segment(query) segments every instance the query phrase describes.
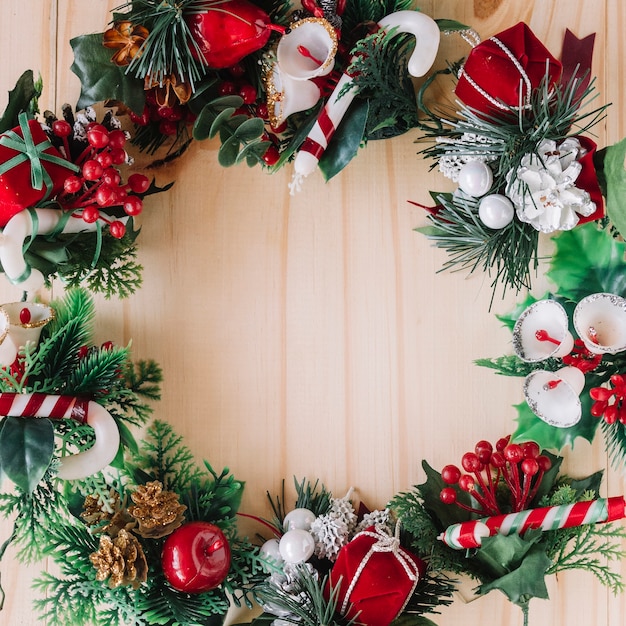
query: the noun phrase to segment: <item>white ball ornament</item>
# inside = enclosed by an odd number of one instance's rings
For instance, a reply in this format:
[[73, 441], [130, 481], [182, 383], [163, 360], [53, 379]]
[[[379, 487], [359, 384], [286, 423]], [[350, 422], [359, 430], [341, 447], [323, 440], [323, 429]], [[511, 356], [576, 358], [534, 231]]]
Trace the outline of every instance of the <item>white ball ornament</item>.
[[312, 523], [315, 521], [316, 517], [314, 513], [308, 509], [304, 508], [296, 508], [286, 514], [283, 523], [283, 530], [287, 531], [295, 529], [310, 530]]
[[492, 194], [483, 198], [479, 204], [479, 218], [486, 227], [496, 230], [502, 229], [512, 222], [514, 215], [514, 208], [512, 203], [506, 196], [499, 194]]
[[280, 553], [279, 546], [279, 541], [274, 538], [265, 542], [260, 548], [260, 552], [261, 556], [269, 559], [273, 562], [278, 565], [282, 564], [284, 561]]
[[296, 564], [305, 562], [313, 555], [315, 547], [315, 540], [309, 532], [301, 529], [294, 529], [286, 532], [279, 541], [279, 551], [281, 556], [286, 563]]
[[486, 194], [490, 189], [493, 183], [493, 174], [491, 168], [481, 161], [470, 161], [460, 169], [458, 177], [458, 182], [460, 189], [470, 196], [475, 197], [480, 197]]

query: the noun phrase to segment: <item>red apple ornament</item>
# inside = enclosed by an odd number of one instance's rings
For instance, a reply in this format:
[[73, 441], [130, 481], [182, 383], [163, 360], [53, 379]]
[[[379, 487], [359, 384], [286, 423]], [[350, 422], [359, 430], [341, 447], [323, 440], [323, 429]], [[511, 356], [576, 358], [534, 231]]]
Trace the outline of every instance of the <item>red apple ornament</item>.
[[[229, 67], [237, 63], [246, 56], [262, 48], [267, 42], [271, 34], [270, 18], [263, 10], [246, 0], [229, 0], [209, 8], [206, 12], [191, 14], [185, 18], [193, 37], [204, 57], [204, 60], [209, 67], [217, 69]], [[192, 54], [196, 56], [196, 51], [192, 49]]]
[[163, 548], [161, 560], [164, 575], [172, 587], [179, 591], [187, 593], [202, 593], [216, 588], [226, 577], [230, 568], [231, 554], [228, 542], [222, 531], [216, 526], [208, 522], [196, 521], [185, 524], [174, 531], [166, 540]]

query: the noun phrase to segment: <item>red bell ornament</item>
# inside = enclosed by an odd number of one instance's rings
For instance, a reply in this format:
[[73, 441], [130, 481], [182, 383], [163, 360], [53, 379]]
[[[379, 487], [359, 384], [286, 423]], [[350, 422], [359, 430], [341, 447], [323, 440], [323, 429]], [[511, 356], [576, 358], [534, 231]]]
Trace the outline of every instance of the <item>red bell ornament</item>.
[[[226, 68], [238, 63], [246, 56], [264, 47], [271, 36], [270, 18], [263, 10], [246, 0], [228, 0], [210, 7], [206, 12], [190, 14], [185, 19], [190, 29], [191, 34], [203, 56], [207, 66], [217, 69]], [[199, 57], [196, 52], [192, 47], [192, 55]]]
[[387, 626], [400, 615], [427, 569], [423, 561], [400, 546], [398, 538], [390, 536], [382, 526], [372, 526], [357, 534], [340, 552], [328, 579], [333, 589], [339, 585], [338, 596], [338, 607], [341, 614], [348, 618], [356, 618], [358, 622], [367, 626]]
[[525, 23], [521, 22], [516, 25], [475, 46], [470, 53], [461, 71], [455, 91], [457, 97], [467, 106], [481, 113], [498, 116], [520, 106], [524, 107], [529, 104], [531, 92], [539, 87], [547, 75], [548, 90], [561, 79], [562, 65], [546, 48]]
[[230, 547], [226, 538], [223, 533], [217, 526], [205, 521], [195, 521], [183, 525], [170, 534], [165, 542], [162, 553], [161, 560], [164, 575], [172, 587], [179, 591], [187, 593], [202, 593], [217, 588], [226, 577], [230, 569], [231, 557]]

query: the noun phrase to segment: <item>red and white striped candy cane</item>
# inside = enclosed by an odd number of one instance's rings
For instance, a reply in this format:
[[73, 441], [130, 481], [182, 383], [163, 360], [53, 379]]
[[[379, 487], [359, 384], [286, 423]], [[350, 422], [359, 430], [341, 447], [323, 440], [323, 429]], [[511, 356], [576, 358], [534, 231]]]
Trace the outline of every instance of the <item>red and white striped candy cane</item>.
[[[289, 186], [292, 195], [301, 189], [302, 180], [313, 172], [356, 94], [354, 89], [350, 89], [340, 96], [346, 85], [350, 85], [354, 82], [352, 77], [344, 73], [333, 91], [310, 132], [300, 148], [294, 163], [294, 176]], [[414, 77], [424, 76], [433, 64], [439, 47], [440, 35], [439, 28], [434, 20], [422, 13], [415, 11], [406, 10], [393, 13], [383, 18], [379, 23], [380, 28], [386, 31], [395, 28], [397, 34], [410, 33], [416, 36], [416, 47], [409, 60], [408, 71]]]
[[590, 524], [611, 522], [624, 518], [626, 514], [624, 497], [618, 496], [612, 498], [573, 503], [573, 504], [530, 509], [505, 515], [494, 516], [449, 526], [438, 538], [451, 548], [457, 549], [480, 548], [483, 537], [499, 534], [506, 535], [517, 534], [522, 535], [529, 529], [548, 531]]
[[106, 409], [94, 401], [80, 399], [73, 396], [53, 395], [38, 393], [0, 393], [0, 415], [6, 416], [60, 419], [73, 419], [89, 425], [94, 429], [95, 439], [93, 446], [88, 450], [62, 458], [58, 476], [63, 479], [70, 480], [83, 478], [104, 469], [116, 456], [120, 441], [119, 431], [113, 418]]

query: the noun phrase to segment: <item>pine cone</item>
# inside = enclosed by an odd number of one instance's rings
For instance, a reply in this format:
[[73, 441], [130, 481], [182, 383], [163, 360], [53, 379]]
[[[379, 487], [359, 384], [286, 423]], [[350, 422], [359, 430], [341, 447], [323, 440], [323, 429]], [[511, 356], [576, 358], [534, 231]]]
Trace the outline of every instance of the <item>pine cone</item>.
[[[114, 538], [118, 535], [121, 529], [130, 530], [137, 524], [136, 520], [128, 514], [125, 504], [126, 500], [121, 504], [119, 493], [111, 489], [110, 494], [110, 498], [104, 503], [100, 497], [92, 495], [87, 496], [83, 505], [84, 512], [80, 515], [88, 526], [99, 526], [95, 531], [105, 533]], [[104, 525], [103, 522], [109, 522]]]
[[131, 506], [128, 510], [131, 516], [137, 520], [139, 525], [136, 531], [139, 535], [145, 538], [161, 538], [171, 533], [183, 523], [186, 506], [180, 504], [177, 493], [162, 490], [164, 486], [157, 480], [138, 487], [131, 497], [136, 506]]
[[110, 588], [114, 588], [125, 585], [130, 585], [136, 590], [141, 583], [146, 581], [148, 568], [146, 558], [140, 543], [135, 536], [122, 529], [116, 538], [112, 539], [109, 535], [101, 535], [98, 551], [90, 555], [90, 560], [97, 571], [96, 580], [101, 581], [109, 579], [108, 584]]

